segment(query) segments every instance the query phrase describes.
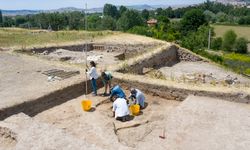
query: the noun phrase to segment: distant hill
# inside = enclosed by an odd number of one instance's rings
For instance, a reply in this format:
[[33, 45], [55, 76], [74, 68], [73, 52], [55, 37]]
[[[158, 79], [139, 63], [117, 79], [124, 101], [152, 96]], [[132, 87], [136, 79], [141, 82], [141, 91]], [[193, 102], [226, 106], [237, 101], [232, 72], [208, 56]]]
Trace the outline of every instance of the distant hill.
[[39, 10], [2, 10], [2, 14], [6, 16], [10, 16], [21, 15], [36, 14], [37, 14], [43, 11]]
[[[47, 10], [2, 10], [3, 15], [7, 16], [24, 15], [32, 14], [36, 14], [44, 12], [44, 13], [61, 12], [59, 13], [66, 12], [79, 11], [83, 11], [83, 9], [72, 7], [68, 7], [64, 8], [55, 9]], [[157, 8], [166, 8], [170, 6], [166, 5], [149, 5], [143, 4], [145, 5], [137, 5], [125, 6], [131, 9], [133, 9], [140, 10], [140, 11], [144, 9], [153, 10]], [[103, 12], [103, 7], [98, 7], [100, 8], [93, 8], [86, 10], [89, 12], [87, 13], [92, 13], [99, 12], [99, 13]], [[174, 7], [183, 7], [186, 5], [181, 5], [183, 6], [171, 6]]]

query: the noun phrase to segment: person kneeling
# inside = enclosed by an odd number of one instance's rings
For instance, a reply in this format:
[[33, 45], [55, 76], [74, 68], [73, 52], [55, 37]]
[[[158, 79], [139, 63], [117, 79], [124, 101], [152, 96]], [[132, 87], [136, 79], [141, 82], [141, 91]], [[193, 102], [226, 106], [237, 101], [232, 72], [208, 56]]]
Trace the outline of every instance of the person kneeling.
[[134, 104], [136, 104], [140, 105], [140, 108], [143, 109], [145, 108], [145, 96], [144, 95], [139, 89], [131, 88], [130, 90], [130, 94], [129, 98], [133, 101], [134, 101]]
[[117, 120], [124, 122], [129, 120], [129, 109], [127, 104], [126, 99], [122, 98], [118, 98], [120, 97], [117, 95], [115, 95], [112, 97], [114, 101], [113, 104], [113, 115], [116, 119]]

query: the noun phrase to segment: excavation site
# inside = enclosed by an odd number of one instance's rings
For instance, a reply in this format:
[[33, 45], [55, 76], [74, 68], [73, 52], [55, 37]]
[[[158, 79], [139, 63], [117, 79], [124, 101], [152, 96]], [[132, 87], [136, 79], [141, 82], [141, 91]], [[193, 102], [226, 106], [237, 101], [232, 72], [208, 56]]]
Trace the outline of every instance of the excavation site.
[[[40, 150], [47, 149], [112, 150], [130, 150], [137, 149], [150, 150], [154, 149], [161, 150], [212, 150], [231, 149], [250, 150], [250, 79], [225, 68], [178, 45], [137, 35], [120, 33], [107, 37], [84, 41], [80, 44], [40, 47], [35, 47], [24, 49], [12, 49], [0, 51], [0, 100], [0, 150], [20, 150], [25, 149]], [[101, 77], [97, 78], [97, 97], [92, 94], [91, 82], [85, 72], [86, 67], [91, 61], [95, 61], [99, 77], [103, 71], [109, 71], [113, 76], [111, 84], [120, 86], [125, 93], [126, 97], [129, 97], [131, 88], [139, 89], [145, 95], [145, 106], [136, 116], [130, 111], [129, 120], [125, 122], [118, 121], [113, 117], [112, 106], [109, 96], [102, 96], [105, 90]], [[83, 108], [82, 100], [91, 100], [91, 107], [87, 112]]]

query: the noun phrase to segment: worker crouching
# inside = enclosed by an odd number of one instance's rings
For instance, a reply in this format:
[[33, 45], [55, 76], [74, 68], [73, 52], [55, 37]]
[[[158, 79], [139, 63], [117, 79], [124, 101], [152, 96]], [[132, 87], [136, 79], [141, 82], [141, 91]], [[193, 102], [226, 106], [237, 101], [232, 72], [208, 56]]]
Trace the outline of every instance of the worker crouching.
[[139, 89], [131, 88], [130, 90], [130, 94], [129, 98], [133, 101], [134, 104], [136, 104], [140, 105], [140, 108], [143, 109], [145, 108], [145, 96], [144, 95]]
[[123, 122], [128, 121], [130, 120], [130, 116], [128, 115], [130, 114], [126, 99], [125, 98], [121, 98], [117, 95], [113, 95], [115, 96], [112, 96], [113, 106], [113, 117], [115, 117], [117, 121], [118, 120]]

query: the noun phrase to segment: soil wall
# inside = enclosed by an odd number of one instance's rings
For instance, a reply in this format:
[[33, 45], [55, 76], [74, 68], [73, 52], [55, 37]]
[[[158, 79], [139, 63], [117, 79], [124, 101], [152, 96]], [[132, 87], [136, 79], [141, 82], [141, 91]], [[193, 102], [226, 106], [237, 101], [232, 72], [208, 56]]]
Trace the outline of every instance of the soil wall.
[[[39, 98], [27, 101], [21, 104], [18, 104], [14, 106], [7, 108], [1, 109], [0, 112], [0, 120], [3, 120], [8, 117], [14, 114], [18, 114], [18, 113], [22, 112], [30, 116], [34, 116], [39, 113], [45, 110], [49, 109], [53, 107], [61, 104], [85, 94], [86, 90], [86, 81], [82, 81], [82, 82], [68, 86], [56, 91], [54, 91], [50, 93]], [[88, 94], [92, 91], [91, 87], [91, 83], [89, 79], [88, 82], [88, 91], [87, 95]], [[99, 78], [97, 82], [99, 88], [103, 87], [103, 84], [100, 78]]]
[[171, 66], [178, 62], [177, 55], [177, 50], [178, 48], [174, 45], [172, 45], [162, 50], [152, 54], [147, 57], [142, 57], [140, 58], [136, 61], [131, 64], [129, 64], [126, 66], [118, 70], [118, 72], [126, 73], [143, 74], [143, 68], [159, 68], [163, 66]]
[[167, 85], [162, 85], [152, 84], [141, 81], [140, 82], [136, 81], [130, 81], [126, 79], [122, 78], [114, 78], [113, 81], [114, 84], [118, 84], [123, 87], [125, 87], [128, 89], [132, 88], [137, 88], [141, 90], [145, 93], [150, 94], [154, 96], [158, 96], [169, 100], [173, 100], [182, 101], [186, 99], [188, 95], [204, 96], [209, 97], [217, 98], [229, 101], [237, 102], [242, 103], [250, 103], [250, 96], [249, 94], [235, 93], [212, 92], [208, 91], [197, 90], [185, 89], [171, 87]]

